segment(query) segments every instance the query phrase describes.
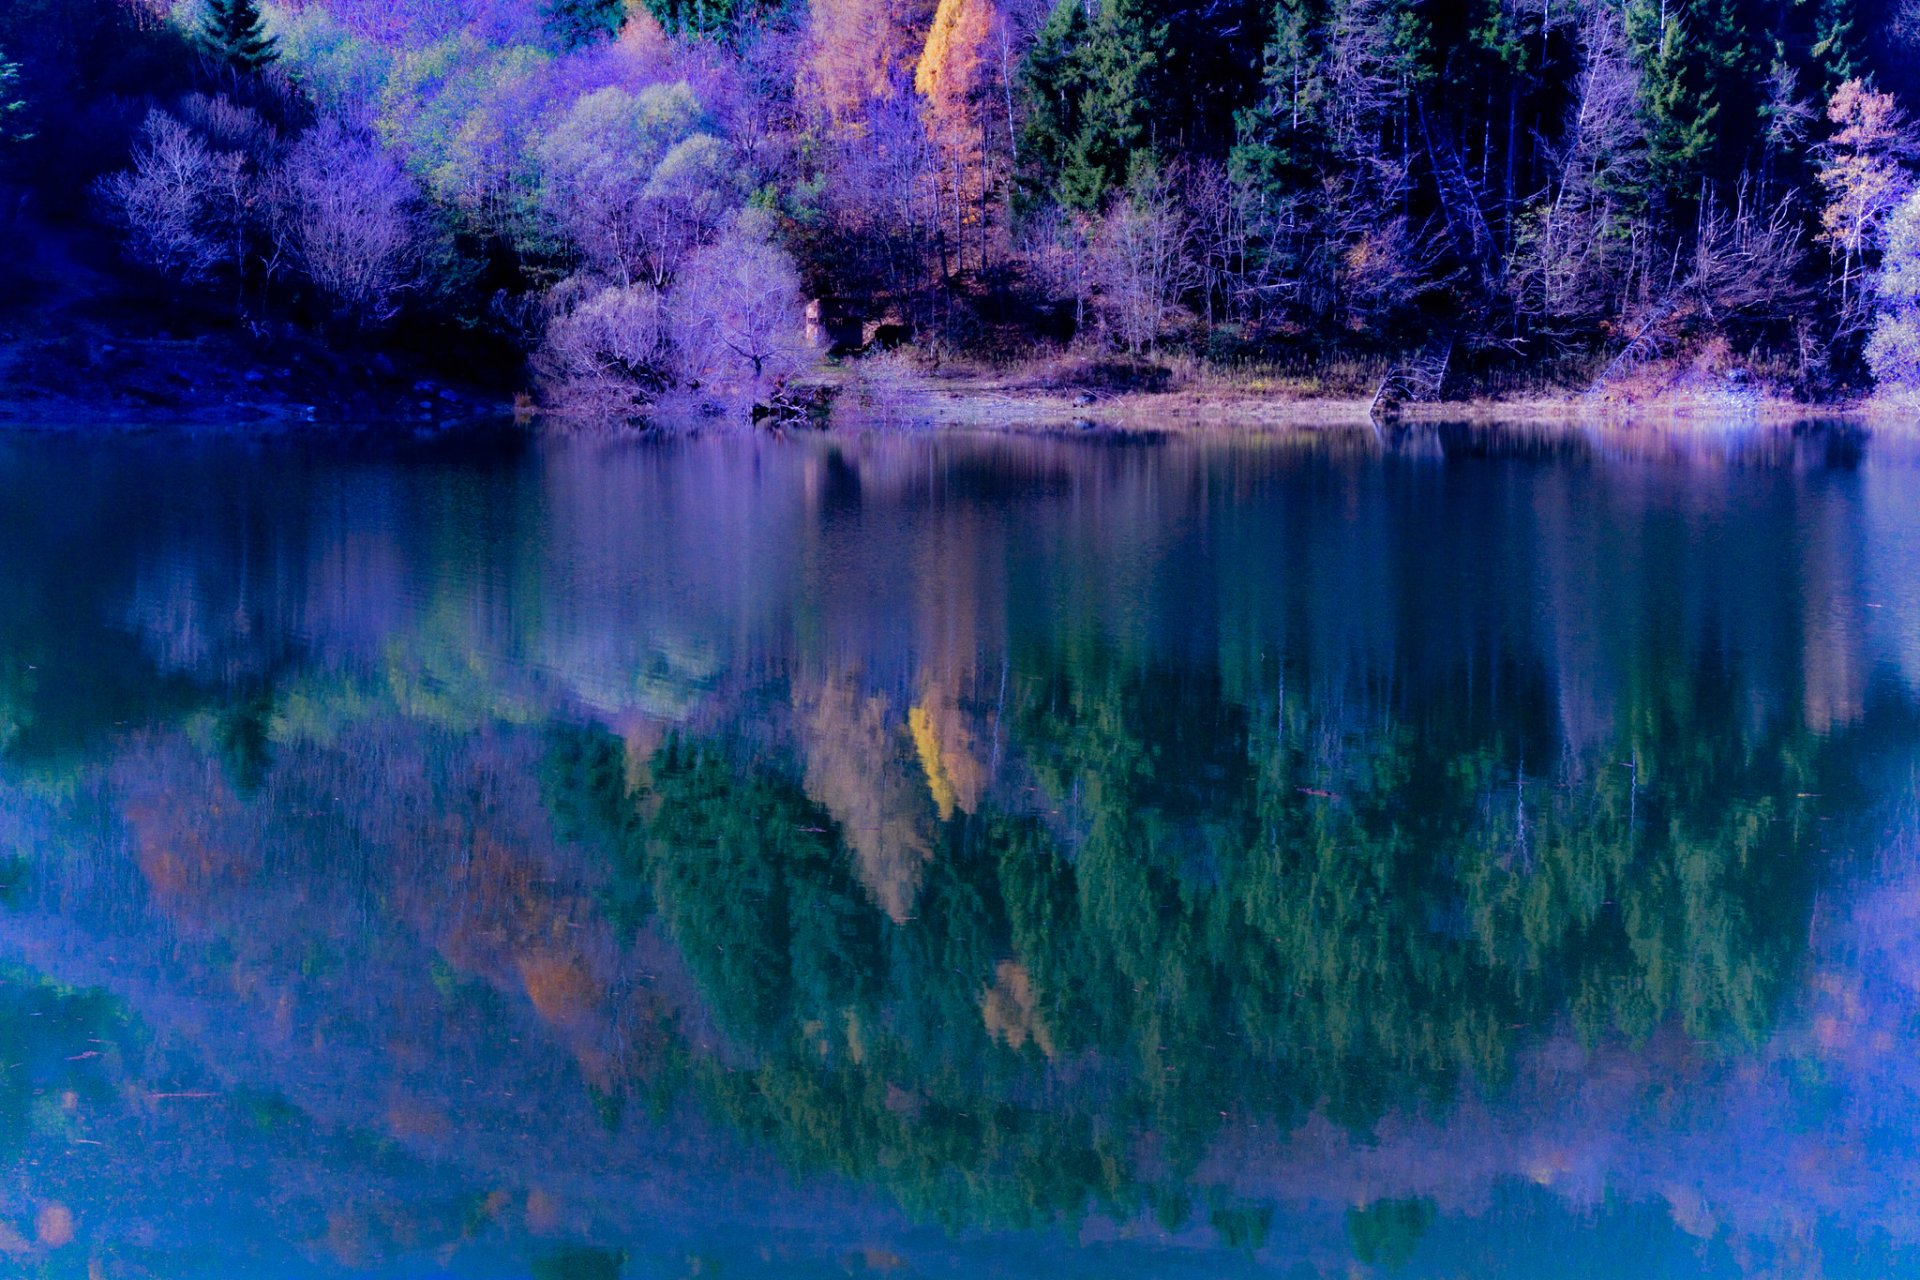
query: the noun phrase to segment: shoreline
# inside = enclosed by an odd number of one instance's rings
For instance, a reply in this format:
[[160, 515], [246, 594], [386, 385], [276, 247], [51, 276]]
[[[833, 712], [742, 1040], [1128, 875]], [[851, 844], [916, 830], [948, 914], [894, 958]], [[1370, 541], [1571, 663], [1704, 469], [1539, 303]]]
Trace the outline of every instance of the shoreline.
[[[60, 308], [17, 308], [0, 318], [0, 433], [136, 433], [157, 430], [267, 435], [389, 430], [412, 437], [515, 424], [536, 435], [617, 433], [663, 429], [747, 429], [744, 420], [658, 415], [652, 421], [553, 407], [530, 408], [527, 399], [332, 345], [318, 335], [285, 329], [263, 342], [234, 333], [138, 333]], [[1374, 417], [1371, 396], [1242, 383], [1205, 369], [1189, 372], [1172, 388], [1097, 389], [1038, 363], [999, 371], [980, 369], [921, 370], [900, 359], [829, 366], [804, 382], [832, 397], [820, 426], [829, 430], [1190, 433], [1381, 428], [1429, 424], [1506, 425], [1622, 430], [1645, 427], [1708, 431], [1731, 427], [1845, 422], [1873, 428], [1913, 426], [1920, 414], [1858, 400], [1809, 404], [1751, 392], [1681, 392], [1622, 402], [1575, 394], [1425, 401], [1400, 405], [1390, 416]]]
[[[0, 275], [0, 430], [68, 434], [173, 430], [254, 435], [382, 430], [416, 437], [514, 423], [536, 434], [613, 433], [653, 429], [733, 427], [731, 420], [681, 416], [665, 409], [649, 422], [556, 403], [538, 407], [497, 380], [486, 386], [454, 369], [284, 320], [246, 330], [214, 324], [210, 313], [131, 286], [99, 236], [27, 224], [14, 229], [36, 252]], [[1119, 432], [1148, 434], [1386, 427], [1393, 423], [1529, 424], [1625, 430], [1644, 425], [1691, 430], [1815, 421], [1913, 424], [1916, 415], [1856, 400], [1809, 404], [1769, 395], [1757, 388], [1699, 381], [1637, 399], [1608, 399], [1572, 392], [1407, 403], [1383, 419], [1370, 414], [1376, 370], [1357, 366], [1305, 374], [1210, 367], [1176, 355], [1169, 366], [1124, 358], [1039, 353], [999, 368], [962, 360], [931, 370], [903, 351], [822, 366], [795, 385], [823, 390], [832, 399], [820, 425], [849, 429]]]
[[[1687, 430], [1711, 432], [1743, 428], [1842, 423], [1877, 430], [1920, 425], [1920, 417], [1857, 403], [1819, 404], [1768, 401], [1752, 404], [1712, 404], [1689, 398], [1657, 399], [1630, 405], [1595, 404], [1581, 397], [1443, 400], [1403, 405], [1390, 415], [1375, 417], [1368, 399], [1342, 396], [1308, 397], [1210, 390], [1111, 393], [1088, 400], [1082, 393], [941, 385], [891, 394], [882, 402], [840, 398], [819, 428], [822, 434], [873, 430], [1172, 435], [1348, 429], [1384, 430], [1445, 425], [1546, 427], [1573, 430]], [[728, 418], [626, 418], [543, 409], [528, 413], [513, 401], [432, 385], [397, 394], [365, 385], [324, 398], [228, 393], [155, 405], [104, 387], [97, 396], [80, 396], [0, 381], [0, 434], [132, 434], [166, 430], [262, 435], [391, 431], [416, 436], [516, 425], [535, 435], [623, 434], [665, 430], [765, 430], [764, 425]]]
[[1237, 429], [1383, 428], [1398, 425], [1558, 425], [1570, 428], [1715, 427], [1822, 422], [1880, 425], [1896, 411], [1854, 400], [1811, 405], [1772, 396], [1678, 393], [1629, 402], [1606, 400], [1583, 394], [1423, 401], [1399, 405], [1389, 414], [1375, 416], [1372, 396], [1297, 394], [1198, 379], [1195, 385], [1164, 390], [1095, 391], [1071, 386], [1037, 387], [1017, 373], [913, 374], [893, 377], [875, 388], [855, 370], [839, 383], [832, 423], [879, 426], [896, 419], [903, 426], [993, 430], [1115, 430], [1176, 434]]

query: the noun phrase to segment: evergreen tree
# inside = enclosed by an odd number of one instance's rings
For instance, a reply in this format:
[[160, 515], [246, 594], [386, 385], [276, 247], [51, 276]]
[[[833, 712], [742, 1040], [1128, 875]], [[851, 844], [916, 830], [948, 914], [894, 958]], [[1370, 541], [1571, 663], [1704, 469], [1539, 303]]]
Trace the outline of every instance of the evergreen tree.
[[1634, 0], [1627, 7], [1627, 33], [1634, 46], [1642, 74], [1642, 108], [1648, 123], [1649, 186], [1656, 192], [1684, 198], [1715, 138], [1714, 124], [1721, 108], [1708, 86], [1700, 84], [1688, 51], [1688, 34], [1680, 18], [1656, 0]]
[[267, 33], [263, 16], [257, 0], [208, 0], [207, 18], [201, 29], [201, 38], [208, 50], [222, 61], [241, 71], [257, 72], [278, 59], [277, 41]]
[[1070, 151], [1068, 167], [1062, 176], [1062, 196], [1069, 205], [1090, 209], [1130, 177], [1136, 155], [1152, 146], [1158, 70], [1166, 61], [1168, 26], [1154, 20], [1149, 0], [1107, 0], [1094, 22], [1084, 52], [1087, 92], [1082, 104], [1082, 127]]
[[1032, 171], [1041, 175], [1040, 184], [1063, 206], [1092, 210], [1127, 179], [1137, 157], [1152, 147], [1158, 89], [1168, 52], [1168, 25], [1152, 11], [1151, 0], [1110, 0], [1088, 21], [1077, 0], [1061, 0], [1037, 39], [1026, 66], [1030, 113], [1026, 140]]
[[622, 0], [548, 0], [543, 12], [547, 30], [562, 50], [569, 50], [584, 47], [617, 34], [625, 21], [625, 6]]
[[1087, 19], [1080, 0], [1059, 0], [1028, 51], [1023, 70], [1027, 111], [1020, 147], [1028, 169], [1023, 181], [1031, 196], [1053, 197], [1071, 143], [1079, 131], [1083, 74], [1076, 56], [1086, 37]]
[[1321, 161], [1326, 135], [1323, 114], [1328, 85], [1316, 0], [1276, 0], [1272, 12], [1273, 33], [1265, 51], [1263, 77], [1265, 97], [1239, 115], [1239, 137], [1230, 155], [1230, 167], [1238, 182], [1272, 197], [1305, 186]]
[[1855, 0], [1821, 0], [1815, 17], [1814, 40], [1810, 55], [1824, 71], [1829, 88], [1861, 76], [1864, 68], [1857, 41], [1859, 34], [1855, 11]]
[[1762, 137], [1761, 120], [1770, 61], [1750, 27], [1742, 21], [1736, 0], [1629, 0], [1625, 10], [1626, 29], [1642, 74], [1642, 107], [1647, 120], [1651, 194], [1670, 211], [1689, 205], [1700, 196], [1703, 182], [1733, 178], [1749, 159], [1748, 150]]

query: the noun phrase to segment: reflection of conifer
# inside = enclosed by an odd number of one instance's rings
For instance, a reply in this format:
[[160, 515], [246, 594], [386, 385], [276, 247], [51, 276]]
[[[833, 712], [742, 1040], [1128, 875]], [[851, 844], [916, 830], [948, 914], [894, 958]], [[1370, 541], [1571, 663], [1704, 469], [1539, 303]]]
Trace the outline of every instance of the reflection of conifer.
[[22, 119], [26, 104], [18, 92], [20, 69], [17, 63], [10, 62], [0, 51], [0, 144], [10, 140], [23, 141], [33, 136], [25, 129]]
[[208, 17], [201, 29], [201, 37], [208, 50], [220, 60], [240, 70], [256, 72], [276, 61], [279, 57], [275, 39], [267, 33], [262, 13], [256, 0], [208, 0]]

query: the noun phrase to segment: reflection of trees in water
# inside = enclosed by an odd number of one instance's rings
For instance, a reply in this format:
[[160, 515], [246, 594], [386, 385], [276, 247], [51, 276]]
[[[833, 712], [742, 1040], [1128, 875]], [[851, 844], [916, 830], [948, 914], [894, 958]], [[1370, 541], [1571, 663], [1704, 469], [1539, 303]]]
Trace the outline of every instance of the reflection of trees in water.
[[[1808, 791], [1844, 808], [1854, 742], [1742, 717], [1736, 680], [1704, 661], [1632, 685], [1602, 746], [1524, 770], [1522, 744], [1552, 739], [1542, 682], [1513, 677], [1492, 708], [1444, 681], [1403, 703], [1274, 678], [1269, 693], [1238, 694], [1204, 671], [1146, 671], [1088, 650], [1069, 659], [1031, 651], [1016, 665], [994, 734], [1006, 739], [973, 804], [941, 820], [939, 781], [898, 703], [879, 713], [865, 754], [829, 743], [840, 787], [885, 798], [864, 806], [820, 783], [818, 700], [798, 678], [735, 688], [693, 728], [621, 738], [599, 728], [436, 730], [366, 702], [347, 720], [277, 716], [258, 775], [237, 761], [225, 714], [125, 742], [111, 781], [136, 883], [106, 886], [120, 932], [157, 909], [182, 936], [168, 964], [210, 965], [272, 1012], [267, 1042], [295, 1044], [307, 1023], [392, 1058], [384, 1126], [432, 1142], [458, 1124], [439, 1075], [494, 1073], [484, 1042], [428, 1043], [441, 1027], [513, 1027], [506, 1002], [520, 1001], [572, 1068], [529, 1073], [546, 1115], [594, 1111], [615, 1131], [631, 1098], [661, 1104], [690, 1087], [712, 1112], [803, 1166], [825, 1165], [883, 1186], [916, 1211], [957, 1224], [1143, 1214], [1257, 1242], [1263, 1211], [1209, 1180], [1203, 1159], [1228, 1126], [1290, 1126], [1319, 1111], [1363, 1136], [1382, 1115], [1447, 1109], [1460, 1086], [1498, 1092], [1522, 1049], [1556, 1032], [1630, 1041], [1663, 1026], [1747, 1046], [1763, 1040], [1804, 945], [1825, 839], [1802, 815]], [[911, 893], [890, 900], [846, 826], [861, 815], [890, 817], [926, 841]], [[695, 1016], [634, 948], [664, 936], [705, 1007]], [[1385, 1259], [1401, 1220], [1386, 1215], [1356, 1228]], [[344, 972], [396, 973], [343, 1006]]]
[[[221, 524], [166, 503], [157, 534], [103, 520], [93, 579], [63, 586], [48, 554], [0, 563], [0, 746], [15, 762], [102, 756], [127, 856], [92, 884], [76, 857], [58, 868], [71, 924], [94, 892], [108, 955], [151, 933], [163, 980], [229, 987], [255, 1041], [324, 1076], [377, 1079], [396, 1096], [370, 1123], [422, 1144], [531, 1116], [570, 1142], [683, 1090], [800, 1163], [844, 1169], [956, 1223], [1144, 1213], [1256, 1241], [1263, 1211], [1207, 1184], [1205, 1154], [1230, 1126], [1326, 1113], [1363, 1136], [1382, 1118], [1502, 1089], [1529, 1046], [1552, 1034], [1633, 1041], [1660, 1028], [1738, 1045], [1764, 1041], [1797, 968], [1834, 839], [1813, 817], [1866, 804], [1842, 789], [1863, 760], [1890, 698], [1869, 688], [1902, 583], [1880, 582], [1887, 611], [1857, 616], [1859, 559], [1849, 502], [1632, 472], [1544, 476], [1271, 466], [1258, 453], [1151, 447], [1099, 456], [999, 442], [957, 469], [903, 440], [817, 454], [562, 459], [542, 474], [289, 481], [299, 519], [257, 500], [247, 556]], [[1390, 1263], [1427, 1219], [1415, 1200], [1355, 1218], [1353, 1248]], [[462, 1111], [447, 1078], [515, 1079], [525, 1110]], [[755, 489], [741, 480], [764, 460], [787, 477]], [[0, 512], [0, 529], [53, 522]], [[547, 728], [575, 715], [611, 729]]]
[[[932, 840], [914, 896], [895, 901], [876, 888], [847, 815], [867, 812], [820, 794], [817, 707], [801, 707], [789, 734], [767, 731], [785, 701], [747, 698], [734, 729], [672, 736], [635, 792], [622, 769], [550, 769], [550, 804], [589, 813], [620, 869], [614, 894], [655, 907], [724, 1031], [747, 1056], [744, 1072], [695, 1061], [689, 1069], [725, 1115], [798, 1159], [881, 1181], [918, 1208], [953, 1221], [1030, 1221], [1101, 1208], [1182, 1218], [1198, 1204], [1186, 1184], [1228, 1120], [1292, 1123], [1319, 1109], [1361, 1134], [1386, 1112], [1444, 1108], [1462, 1085], [1498, 1091], [1522, 1047], [1564, 1031], [1591, 1045], [1676, 1026], [1692, 1037], [1750, 1047], [1763, 1041], [1804, 947], [1826, 839], [1802, 815], [1808, 794], [1844, 788], [1843, 748], [1783, 722], [1747, 723], [1733, 678], [1707, 661], [1672, 665], [1632, 689], [1611, 740], [1578, 758], [1535, 747], [1550, 769], [1521, 768], [1523, 744], [1553, 717], [1540, 683], [1520, 680], [1495, 715], [1468, 705], [1466, 685], [1433, 689], [1408, 716], [1374, 700], [1282, 693], [1240, 702], [1203, 673], [1148, 673], [1094, 657], [1014, 680], [1007, 761], [975, 812], [939, 821], [939, 780], [929, 770], [905, 816]], [[901, 786], [909, 721], [834, 764], [867, 788]], [[555, 749], [574, 761], [594, 754], [575, 733]]]

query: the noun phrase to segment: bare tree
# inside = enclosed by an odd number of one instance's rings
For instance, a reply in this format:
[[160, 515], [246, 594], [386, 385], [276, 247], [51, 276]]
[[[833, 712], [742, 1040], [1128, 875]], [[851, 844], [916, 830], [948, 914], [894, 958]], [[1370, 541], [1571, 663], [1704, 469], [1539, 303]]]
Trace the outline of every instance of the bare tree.
[[912, 307], [923, 300], [929, 280], [945, 280], [945, 264], [938, 262], [936, 250], [941, 218], [942, 160], [927, 131], [919, 97], [902, 84], [892, 92], [867, 99], [863, 105], [863, 126], [859, 133], [839, 133], [825, 175], [829, 218], [845, 237], [854, 256], [844, 276], [869, 282]]
[[221, 228], [215, 201], [216, 186], [231, 169], [190, 128], [166, 111], [150, 110], [134, 148], [132, 168], [103, 178], [97, 189], [108, 216], [126, 232], [129, 252], [140, 261], [168, 275], [189, 282], [207, 279], [230, 257], [230, 241]]
[[744, 393], [752, 395], [801, 371], [813, 358], [805, 337], [805, 315], [798, 274], [786, 253], [768, 239], [752, 219], [743, 219], [744, 224], [690, 256], [667, 299], [681, 380], [721, 395]]
[[271, 162], [278, 148], [280, 139], [278, 131], [255, 110], [236, 102], [224, 95], [190, 94], [177, 103], [178, 118], [212, 147], [242, 153], [254, 165], [263, 166]]
[[1507, 281], [1518, 313], [1554, 333], [1592, 329], [1619, 310], [1652, 237], [1625, 195], [1642, 187], [1646, 173], [1646, 139], [1640, 104], [1641, 84], [1618, 7], [1603, 3], [1588, 4], [1579, 34], [1582, 59], [1564, 132], [1551, 157], [1556, 176], [1544, 199], [1521, 218]]
[[291, 238], [291, 252], [313, 283], [362, 323], [379, 325], [396, 317], [406, 297], [426, 287], [430, 239], [420, 192], [398, 163], [374, 138], [329, 120], [304, 135], [289, 152], [280, 191], [290, 208], [280, 224]]
[[669, 381], [671, 354], [661, 295], [646, 284], [620, 285], [575, 278], [562, 283], [547, 295], [548, 317], [536, 363], [543, 375], [560, 385], [563, 398], [575, 401], [621, 399], [630, 401], [636, 392], [659, 390]]
[[1074, 308], [1073, 319], [1076, 333], [1084, 329], [1087, 319], [1087, 308], [1095, 290], [1095, 257], [1089, 235], [1087, 220], [1054, 206], [1049, 206], [1025, 222], [1022, 248], [1037, 284], [1050, 298], [1070, 300]]
[[1095, 269], [1101, 314], [1120, 344], [1136, 354], [1152, 349], [1182, 311], [1181, 300], [1199, 281], [1187, 219], [1175, 195], [1175, 177], [1171, 172], [1155, 168], [1138, 173], [1105, 214], [1094, 239]]
[[1652, 291], [1642, 306], [1626, 315], [1627, 339], [1593, 384], [1596, 391], [1638, 366], [1677, 350], [1701, 336], [1792, 321], [1804, 310], [1808, 294], [1798, 275], [1806, 253], [1798, 211], [1792, 201], [1776, 201], [1762, 209], [1749, 183], [1741, 182], [1732, 209], [1710, 195], [1701, 205], [1690, 253], [1665, 287]]

